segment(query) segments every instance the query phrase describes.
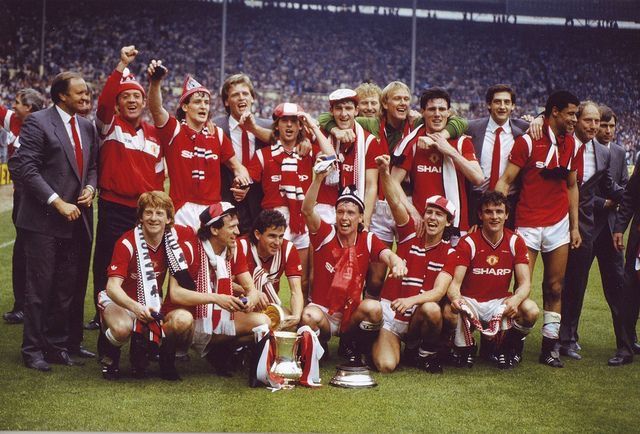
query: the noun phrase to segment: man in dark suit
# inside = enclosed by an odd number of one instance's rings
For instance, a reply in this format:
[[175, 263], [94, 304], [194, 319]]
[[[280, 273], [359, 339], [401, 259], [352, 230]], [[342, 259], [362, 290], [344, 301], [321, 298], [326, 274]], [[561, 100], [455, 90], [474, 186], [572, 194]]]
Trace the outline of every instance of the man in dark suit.
[[10, 160], [11, 171], [24, 190], [24, 194], [15, 223], [24, 233], [27, 278], [22, 353], [25, 366], [41, 371], [49, 371], [51, 362], [70, 366], [78, 363], [69, 357], [68, 346], [70, 305], [77, 289], [76, 277], [80, 272], [81, 254], [90, 250], [93, 231], [91, 206], [97, 183], [97, 133], [92, 123], [76, 114], [84, 112], [90, 103], [87, 86], [80, 73], [62, 72], [55, 77], [51, 86], [51, 96], [54, 106], [30, 115], [21, 129], [21, 149]]
[[[235, 74], [226, 79], [221, 90], [221, 96], [227, 115], [214, 118], [214, 123], [222, 129], [232, 142], [236, 156], [246, 168], [256, 151], [269, 143], [271, 131], [271, 120], [260, 118], [256, 118], [251, 111], [256, 94], [250, 78], [244, 74]], [[254, 184], [250, 186], [247, 194], [241, 202], [235, 200], [232, 190], [235, 174], [224, 165], [221, 169], [221, 191], [223, 201], [232, 203], [238, 212], [240, 234], [246, 234], [251, 230], [254, 220], [261, 211], [262, 189], [259, 185]]]
[[637, 342], [636, 328], [640, 307], [640, 287], [639, 272], [637, 264], [640, 241], [640, 193], [640, 159], [637, 159], [633, 173], [626, 187], [624, 195], [621, 202], [613, 232], [614, 243], [619, 251], [625, 250], [623, 240], [625, 231], [631, 221], [625, 260], [623, 295], [623, 337], [628, 339], [629, 348], [633, 351], [618, 354], [609, 361], [610, 366], [615, 361], [615, 366], [632, 363], [634, 353], [640, 353]]
[[[476, 155], [479, 160], [485, 179], [481, 185], [473, 188], [470, 197], [469, 216], [470, 222], [477, 223], [476, 202], [485, 190], [493, 190], [497, 181], [504, 171], [508, 162], [508, 158], [516, 137], [523, 135], [529, 127], [528, 122], [520, 119], [511, 119], [511, 114], [515, 107], [516, 95], [512, 87], [505, 84], [498, 84], [488, 88], [485, 99], [490, 116], [469, 121], [466, 133], [472, 137]], [[509, 193], [510, 209], [515, 210], [518, 188], [514, 184]], [[511, 212], [506, 226], [513, 229], [515, 216], [515, 212]], [[500, 129], [499, 135], [495, 133]]]
[[[627, 335], [623, 331], [622, 312], [624, 276], [624, 258], [622, 252], [615, 248], [612, 235], [617, 215], [617, 209], [619, 202], [612, 197], [607, 196], [606, 193], [597, 188], [594, 202], [593, 257], [597, 257], [604, 294], [610, 308], [616, 340], [617, 351], [609, 363], [615, 365], [616, 361], [621, 359], [621, 355], [630, 354], [630, 346], [634, 344], [627, 339]], [[600, 106], [600, 125], [595, 141], [608, 148], [610, 155], [610, 163], [609, 172], [614, 183], [625, 189], [629, 178], [625, 149], [614, 142], [617, 117], [613, 111], [607, 106]]]
[[577, 115], [578, 119], [575, 130], [578, 168], [579, 194], [579, 227], [582, 243], [578, 248], [570, 249], [565, 277], [565, 285], [562, 295], [562, 314], [560, 332], [560, 353], [576, 360], [581, 359], [577, 330], [590, 270], [593, 258], [594, 210], [594, 199], [597, 188], [607, 196], [618, 200], [622, 197], [623, 189], [613, 182], [609, 172], [610, 160], [610, 154], [607, 148], [594, 140], [599, 128], [600, 114], [598, 105], [590, 101], [579, 104]]

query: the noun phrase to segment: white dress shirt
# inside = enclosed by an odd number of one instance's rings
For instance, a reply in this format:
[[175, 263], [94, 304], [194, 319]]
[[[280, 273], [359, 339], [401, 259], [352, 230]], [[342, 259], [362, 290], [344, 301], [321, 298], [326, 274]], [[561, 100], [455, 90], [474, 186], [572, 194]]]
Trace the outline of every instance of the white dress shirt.
[[[235, 155], [239, 162], [243, 162], [242, 147], [242, 128], [238, 122], [233, 116], [229, 116], [229, 128], [230, 138], [235, 154]], [[255, 137], [252, 133], [247, 131], [249, 140], [249, 147], [250, 153], [248, 161], [249, 159], [249, 162], [255, 153]]]
[[[480, 163], [485, 179], [490, 179], [493, 154], [493, 150], [495, 139], [495, 131], [500, 127], [490, 116], [485, 134], [480, 159]], [[514, 139], [509, 120], [504, 125], [502, 125], [503, 130], [500, 134], [500, 159], [499, 174], [502, 176], [507, 166], [509, 156], [514, 144]]]
[[[61, 118], [68, 136], [74, 156], [76, 152], [75, 147], [75, 143], [73, 137], [71, 121], [72, 116], [67, 113], [63, 110], [57, 105], [55, 105], [57, 111]], [[82, 141], [80, 131], [78, 126], [78, 122], [77, 115], [74, 115], [76, 121], [75, 125], [76, 132], [80, 141], [80, 144], [82, 148]], [[47, 199], [47, 204], [51, 204], [51, 203], [60, 196], [55, 192]]]

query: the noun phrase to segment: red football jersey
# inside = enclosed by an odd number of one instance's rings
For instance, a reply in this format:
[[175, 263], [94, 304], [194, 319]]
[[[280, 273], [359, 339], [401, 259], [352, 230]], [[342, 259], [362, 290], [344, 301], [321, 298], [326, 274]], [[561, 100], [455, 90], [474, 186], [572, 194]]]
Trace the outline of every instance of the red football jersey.
[[[274, 156], [272, 153], [271, 145], [257, 150], [247, 168], [252, 179], [261, 183], [264, 196], [261, 204], [263, 209], [271, 209], [283, 206], [287, 207], [287, 202], [279, 190], [282, 176], [282, 172], [281, 168], [283, 159], [288, 155], [284, 152]], [[315, 159], [314, 153], [310, 153], [306, 156], [297, 161], [297, 171], [302, 189], [306, 192], [312, 182], [313, 166]]]
[[11, 157], [15, 149], [19, 144], [18, 138], [22, 124], [22, 120], [21, 120], [16, 116], [14, 111], [8, 109], [1, 105], [0, 106], [0, 127], [10, 132], [13, 136], [12, 141], [8, 145], [8, 157]]
[[420, 292], [431, 290], [440, 271], [444, 270], [452, 274], [455, 267], [455, 251], [448, 241], [443, 240], [434, 246], [425, 249], [423, 239], [416, 236], [413, 220], [410, 219], [406, 225], [397, 227], [399, 239], [397, 254], [406, 261], [408, 272], [404, 278], [400, 279], [388, 277], [385, 282], [380, 296], [390, 301], [400, 298], [415, 296]]
[[172, 115], [166, 125], [158, 129], [160, 141], [164, 149], [170, 180], [170, 194], [177, 211], [186, 201], [202, 205], [207, 205], [221, 201], [220, 184], [221, 175], [220, 166], [236, 155], [230, 140], [218, 126], [210, 133], [206, 128], [201, 132], [196, 132], [184, 123], [180, 123]]
[[[426, 132], [425, 127], [421, 126], [416, 133], [405, 138], [408, 142], [403, 153], [403, 161], [398, 165], [409, 173], [413, 187], [412, 202], [420, 214], [424, 214], [426, 206], [426, 199], [434, 195], [440, 195], [446, 197], [443, 175], [443, 154], [435, 148], [421, 149], [417, 147], [417, 142], [420, 136], [424, 136]], [[460, 217], [459, 229], [467, 230], [469, 226], [468, 221], [467, 196], [465, 183], [466, 179], [462, 172], [456, 168], [461, 209], [457, 210]], [[470, 161], [477, 161], [472, 141], [467, 136], [454, 140], [448, 140], [449, 144], [460, 152], [464, 158]]]
[[[310, 234], [310, 239], [315, 250], [313, 254], [313, 288], [310, 295], [310, 300], [325, 307], [329, 305], [329, 299], [328, 295], [335, 273], [335, 266], [345, 250], [339, 240], [334, 226], [321, 221], [319, 231]], [[388, 247], [372, 233], [365, 231], [358, 234], [355, 246], [358, 267], [352, 279], [360, 278], [361, 282], [365, 283], [369, 263], [379, 261], [380, 253]]]
[[483, 236], [482, 229], [465, 236], [460, 241], [456, 249], [457, 256], [456, 265], [461, 265], [467, 267], [466, 274], [461, 286], [461, 294], [481, 302], [510, 296], [510, 289], [512, 277], [516, 264], [529, 264], [528, 250], [524, 241], [520, 236], [505, 228], [503, 237], [497, 245], [493, 245]]
[[[330, 186], [323, 183], [320, 188], [317, 199], [317, 203], [327, 204], [333, 206], [335, 205], [339, 195], [339, 191], [346, 186], [358, 184], [355, 178], [355, 156], [356, 144], [355, 142], [342, 150], [343, 161], [339, 159], [340, 181], [338, 186]], [[364, 160], [365, 171], [368, 169], [378, 169], [374, 159], [384, 153], [381, 149], [378, 140], [368, 132], [364, 131], [365, 142], [370, 139], [369, 145], [366, 149], [365, 162]], [[319, 152], [319, 148], [315, 148], [316, 154]], [[364, 192], [358, 192], [363, 198]], [[365, 173], [359, 175], [364, 177]]]
[[[264, 262], [260, 257], [261, 266], [269, 273], [270, 278], [274, 279], [273, 284], [275, 291], [279, 292], [280, 277], [284, 274], [289, 278], [294, 277], [301, 277], [302, 267], [297, 249], [288, 240], [284, 240], [280, 250], [281, 260], [280, 265], [274, 276], [270, 271], [273, 263], [273, 256]], [[257, 266], [253, 255], [249, 249], [250, 241], [246, 238], [241, 238], [236, 241], [237, 248], [242, 251], [246, 258], [248, 270], [251, 274]]]
[[[137, 300], [137, 290], [138, 268], [137, 260], [135, 252], [136, 248], [134, 230], [130, 230], [123, 234], [115, 244], [111, 263], [107, 271], [107, 277], [121, 277], [123, 280], [121, 287], [131, 299]], [[157, 282], [161, 295], [168, 265], [166, 258], [165, 244], [164, 239], [155, 250], [149, 244], [148, 249], [153, 265]]]
[[101, 141], [99, 156], [99, 186], [101, 198], [126, 206], [136, 208], [138, 197], [144, 192], [154, 190], [164, 190], [164, 167], [162, 150], [159, 142], [157, 130], [153, 125], [142, 122], [138, 130], [115, 113], [116, 98], [118, 93], [122, 73], [115, 69], [107, 80], [98, 100], [97, 117], [97, 125]]
[[[549, 134], [550, 130], [545, 126], [544, 130], [546, 134], [539, 140], [535, 141], [525, 134], [516, 139], [510, 155], [509, 161], [521, 168], [522, 185], [519, 200], [516, 207], [516, 227], [542, 227], [554, 225], [564, 218], [568, 214], [569, 206], [568, 192], [566, 180], [560, 179], [546, 179], [541, 176], [541, 172], [549, 155], [550, 147], [556, 145], [556, 138]], [[550, 161], [547, 167], [551, 169], [560, 165], [573, 171], [572, 162], [574, 153], [575, 143], [572, 136], [566, 134], [563, 143], [557, 144], [557, 153]]]

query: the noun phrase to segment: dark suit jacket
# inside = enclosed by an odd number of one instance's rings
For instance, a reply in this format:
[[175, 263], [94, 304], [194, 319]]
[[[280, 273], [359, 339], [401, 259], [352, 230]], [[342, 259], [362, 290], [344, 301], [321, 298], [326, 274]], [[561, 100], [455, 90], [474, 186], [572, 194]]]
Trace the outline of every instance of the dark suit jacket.
[[[221, 194], [223, 201], [229, 202], [235, 205], [238, 211], [240, 223], [240, 233], [247, 233], [251, 228], [254, 220], [261, 210], [261, 204], [263, 196], [261, 185], [253, 183], [250, 188], [247, 194], [242, 202], [236, 202], [230, 189], [234, 178], [233, 172], [223, 165], [221, 167]], [[214, 123], [221, 128], [226, 135], [230, 137], [229, 124], [229, 115], [217, 117], [213, 119]], [[262, 118], [256, 118], [256, 122], [259, 126], [270, 129], [272, 123], [270, 120]], [[256, 137], [256, 150], [269, 145], [260, 141]]]
[[[626, 153], [623, 147], [615, 143], [611, 143], [609, 148], [610, 158], [609, 173], [614, 183], [623, 188], [625, 188], [629, 179], [626, 158]], [[598, 233], [605, 228], [611, 232], [613, 231], [617, 214], [617, 210], [610, 208], [604, 208], [605, 199], [614, 199], [607, 196], [606, 193], [597, 188], [595, 194], [594, 203], [595, 231]]]
[[582, 238], [591, 240], [595, 239], [594, 232], [595, 227], [594, 216], [594, 204], [596, 191], [600, 191], [617, 201], [621, 199], [624, 191], [621, 187], [614, 183], [609, 172], [610, 160], [610, 154], [608, 149], [603, 145], [593, 141], [595, 158], [595, 174], [579, 186], [579, 227]]
[[[62, 120], [55, 106], [29, 115], [22, 127], [20, 137], [21, 147], [10, 159], [10, 169], [13, 177], [17, 179], [23, 190], [22, 198], [15, 223], [18, 228], [63, 238], [71, 238], [75, 227], [46, 202], [55, 191], [63, 201], [75, 204], [85, 185], [97, 186], [97, 170], [98, 136], [93, 124], [78, 115], [78, 123], [83, 151], [83, 174], [78, 173], [76, 159], [72, 145]], [[93, 209], [80, 207], [83, 222], [90, 240], [93, 232]]]
[[[480, 162], [486, 131], [490, 118], [486, 117], [469, 121], [466, 134], [471, 136], [475, 151], [476, 156]], [[467, 191], [470, 192], [469, 197], [470, 206], [468, 207], [469, 211], [469, 221], [477, 223], [476, 209], [481, 195], [480, 189], [467, 182]], [[510, 119], [509, 121], [514, 139], [524, 134], [529, 126], [528, 122], [520, 119]], [[518, 191], [519, 191], [518, 184], [516, 184], [516, 193], [510, 195], [511, 221], [515, 218], [515, 205], [519, 196]]]
[[634, 170], [627, 184], [621, 201], [620, 206], [614, 227], [614, 233], [625, 233], [630, 221], [633, 219], [632, 227], [629, 236], [629, 244], [631, 244], [631, 237], [634, 236], [637, 238], [638, 230], [638, 225], [640, 218], [640, 187], [640, 156], [635, 165]]

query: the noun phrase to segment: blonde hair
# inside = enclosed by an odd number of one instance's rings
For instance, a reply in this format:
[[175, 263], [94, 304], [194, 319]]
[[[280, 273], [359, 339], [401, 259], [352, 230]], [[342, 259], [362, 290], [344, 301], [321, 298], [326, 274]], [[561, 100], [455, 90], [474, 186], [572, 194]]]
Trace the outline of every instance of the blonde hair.
[[354, 90], [356, 93], [359, 100], [371, 97], [376, 97], [379, 101], [381, 96], [382, 90], [376, 84], [372, 83], [365, 82], [356, 87]]
[[160, 208], [165, 210], [169, 220], [168, 227], [171, 227], [173, 224], [175, 209], [172, 201], [168, 194], [163, 191], [148, 191], [140, 195], [137, 204], [137, 216], [138, 220], [141, 220], [145, 209], [150, 208]]

